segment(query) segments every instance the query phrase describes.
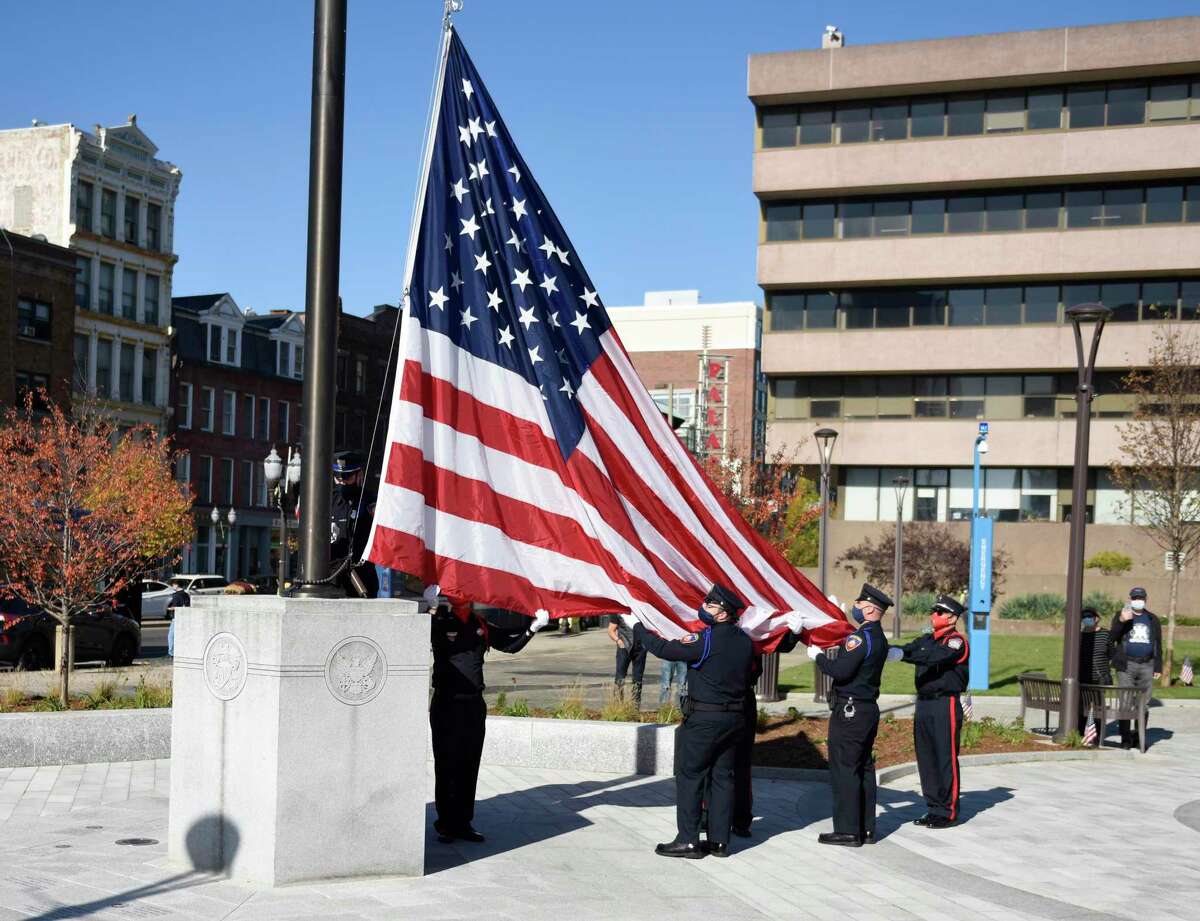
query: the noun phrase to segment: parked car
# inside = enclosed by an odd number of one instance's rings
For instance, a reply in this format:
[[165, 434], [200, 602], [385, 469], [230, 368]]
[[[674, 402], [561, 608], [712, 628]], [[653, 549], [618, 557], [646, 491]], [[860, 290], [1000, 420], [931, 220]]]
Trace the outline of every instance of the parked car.
[[[17, 670], [34, 670], [53, 667], [54, 638], [57, 620], [47, 612], [16, 599], [2, 599], [0, 603], [0, 665], [7, 665]], [[106, 605], [73, 617], [72, 623], [75, 639], [75, 662], [101, 661], [113, 666], [131, 665], [141, 648], [141, 629], [124, 608]]]
[[172, 588], [181, 588], [193, 595], [223, 594], [225, 587], [229, 584], [227, 579], [222, 576], [214, 574], [178, 574], [170, 577], [167, 581]]
[[152, 579], [143, 579], [141, 583], [142, 601], [142, 619], [161, 619], [165, 617], [168, 604], [176, 589], [165, 581]]

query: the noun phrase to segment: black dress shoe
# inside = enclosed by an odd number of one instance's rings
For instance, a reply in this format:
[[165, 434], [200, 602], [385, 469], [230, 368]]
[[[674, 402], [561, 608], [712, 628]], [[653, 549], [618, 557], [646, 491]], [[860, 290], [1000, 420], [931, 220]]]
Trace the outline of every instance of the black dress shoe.
[[745, 826], [734, 826], [731, 830], [734, 835], [743, 838], [748, 838], [752, 837], [752, 832], [750, 824]]
[[921, 817], [913, 820], [912, 824], [919, 826], [927, 826], [932, 818], [932, 815], [927, 813]]
[[447, 826], [439, 820], [433, 822], [433, 827], [439, 842], [446, 844], [453, 842], [454, 836]]
[[661, 856], [690, 859], [702, 859], [705, 855], [705, 851], [697, 844], [682, 842], [669, 842], [656, 845], [655, 853]]
[[469, 824], [464, 827], [455, 831], [454, 836], [460, 840], [472, 843], [483, 843], [487, 839]]
[[724, 858], [730, 855], [729, 847], [727, 843], [710, 842], [707, 841], [702, 843], [702, 848], [705, 854], [709, 854], [715, 857]]
[[857, 835], [846, 833], [821, 833], [818, 837], [818, 841], [822, 844], [852, 847], [859, 847], [863, 844], [861, 840]]
[[943, 829], [954, 826], [955, 822], [949, 818], [944, 816], [930, 816], [926, 822], [924, 823], [926, 827], [933, 829]]

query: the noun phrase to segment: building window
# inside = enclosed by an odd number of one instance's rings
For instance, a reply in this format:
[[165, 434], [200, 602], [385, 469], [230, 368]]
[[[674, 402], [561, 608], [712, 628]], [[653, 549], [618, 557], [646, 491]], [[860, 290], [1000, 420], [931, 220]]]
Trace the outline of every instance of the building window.
[[265, 472], [261, 464], [253, 464], [254, 488], [254, 504], [260, 507], [267, 507], [269, 504], [269, 500], [265, 476]]
[[204, 572], [210, 568], [209, 560], [211, 541], [211, 525], [203, 524], [197, 526], [194, 558], [192, 572]]
[[177, 415], [176, 419], [177, 427], [183, 429], [190, 429], [192, 425], [192, 408], [193, 386], [190, 382], [179, 382], [177, 401]]
[[254, 396], [250, 394], [244, 394], [242, 398], [243, 407], [242, 410], [242, 425], [244, 437], [251, 439], [255, 437], [255, 418], [256, 400]]
[[220, 462], [220, 480], [218, 488], [222, 504], [234, 506], [234, 460], [230, 458], [222, 458]]
[[101, 211], [100, 234], [111, 239], [116, 239], [116, 191], [105, 188], [101, 192]]
[[212, 492], [213, 458], [209, 456], [201, 456], [199, 459], [197, 479], [197, 501], [206, 504], [212, 504]]
[[301, 345], [294, 345], [294, 357], [293, 376], [299, 378], [303, 378], [304, 354], [304, 347]]
[[142, 364], [142, 403], [149, 405], [157, 405], [157, 381], [158, 349], [144, 348]]
[[80, 309], [91, 310], [92, 264], [92, 260], [88, 257], [76, 257], [75, 303]]
[[126, 319], [137, 321], [137, 273], [134, 269], [124, 268], [122, 274], [122, 291], [121, 296], [122, 316]]
[[140, 211], [140, 199], [126, 195], [124, 203], [124, 242], [140, 247], [141, 243], [139, 236]]
[[46, 402], [43, 396], [49, 393], [49, 383], [47, 374], [18, 370], [15, 373], [15, 388], [17, 404], [23, 407], [27, 400], [32, 396], [33, 406], [36, 409], [44, 407]]
[[208, 432], [213, 432], [215, 392], [213, 388], [206, 387], [202, 387], [200, 391], [200, 401], [199, 405], [200, 415], [200, 430]]
[[175, 477], [177, 482], [184, 486], [190, 491], [191, 483], [191, 457], [189, 453], [185, 451], [177, 454], [175, 460]]
[[19, 337], [49, 341], [51, 337], [51, 304], [26, 298], [19, 298], [17, 304], [17, 330]]
[[281, 400], [278, 407], [278, 427], [277, 436], [281, 442], [286, 444], [290, 442], [290, 403]]
[[161, 232], [162, 218], [162, 206], [155, 203], [148, 203], [146, 215], [146, 248], [157, 252], [162, 251], [162, 236]]
[[240, 364], [240, 330], [230, 327], [214, 323], [208, 323], [208, 357], [211, 362], [236, 366]]
[[254, 468], [258, 465], [248, 460], [241, 461], [240, 494], [239, 498], [242, 505], [248, 506], [256, 504], [255, 500], [254, 483]]
[[114, 264], [101, 261], [99, 267], [98, 290], [98, 306], [99, 312], [109, 315], [114, 314], [115, 282], [115, 272], [116, 268]]
[[270, 424], [271, 420], [270, 415], [271, 410], [269, 398], [259, 398], [258, 403], [257, 421], [258, 425], [257, 437], [261, 440], [265, 441], [270, 439]]
[[221, 430], [222, 434], [232, 436], [236, 434], [236, 395], [233, 391], [222, 391], [222, 421]]
[[160, 309], [160, 279], [157, 275], [145, 274], [143, 282], [143, 322], [149, 325], [161, 326]]
[[134, 398], [134, 370], [135, 348], [132, 343], [122, 342], [120, 350], [119, 385], [118, 399], [127, 402], [132, 402]]
[[96, 360], [96, 394], [102, 397], [108, 397], [112, 395], [113, 340], [100, 337], [97, 341]]
[[85, 393], [89, 388], [88, 372], [89, 364], [90, 337], [82, 334], [74, 334], [73, 388], [76, 392]]
[[336, 384], [338, 391], [345, 393], [349, 391], [349, 356], [343, 353], [339, 353], [336, 358]]
[[76, 186], [76, 196], [75, 200], [76, 210], [76, 225], [79, 230], [90, 232], [94, 230], [93, 222], [94, 218], [93, 203], [94, 187], [92, 183], [77, 179]]

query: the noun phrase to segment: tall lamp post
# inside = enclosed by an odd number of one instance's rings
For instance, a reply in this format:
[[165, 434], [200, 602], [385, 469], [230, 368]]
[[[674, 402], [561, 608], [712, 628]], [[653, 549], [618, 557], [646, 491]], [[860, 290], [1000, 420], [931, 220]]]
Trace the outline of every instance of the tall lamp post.
[[894, 585], [896, 597], [896, 608], [892, 632], [893, 638], [898, 640], [901, 636], [903, 567], [903, 517], [905, 494], [911, 480], [905, 475], [898, 475], [892, 480], [895, 493], [897, 510], [896, 525], [894, 575]]
[[[1077, 358], [1076, 426], [1066, 604], [1064, 625], [1062, 691], [1061, 715], [1057, 738], [1063, 740], [1078, 724], [1079, 698], [1079, 642], [1085, 546], [1086, 503], [1091, 403], [1094, 397], [1094, 368], [1104, 326], [1112, 311], [1097, 302], [1070, 307], [1064, 312], [1072, 324]], [[1094, 323], [1090, 345], [1085, 359], [1082, 328], [1083, 323]]]
[[278, 569], [277, 579], [278, 583], [277, 594], [283, 595], [288, 579], [289, 555], [287, 532], [288, 500], [293, 489], [299, 484], [301, 476], [301, 457], [299, 449], [288, 448], [288, 457], [286, 465], [273, 446], [270, 453], [264, 461], [264, 472], [266, 481], [280, 515], [280, 531]]
[[[831, 459], [833, 448], [839, 433], [831, 428], [822, 428], [813, 433], [818, 445], [820, 460], [820, 490], [821, 512], [819, 531], [819, 588], [823, 595], [827, 595], [826, 581], [827, 577], [827, 542], [828, 514]], [[814, 661], [813, 670], [814, 702], [825, 700], [823, 676]]]
[[[237, 517], [236, 510], [231, 507], [228, 511], [226, 516], [222, 516], [218, 508], [214, 507], [210, 514], [210, 520], [217, 529], [218, 543], [225, 546], [224, 576], [229, 577], [229, 549], [227, 540], [229, 533], [229, 529], [236, 525]], [[227, 520], [228, 528], [224, 525]]]

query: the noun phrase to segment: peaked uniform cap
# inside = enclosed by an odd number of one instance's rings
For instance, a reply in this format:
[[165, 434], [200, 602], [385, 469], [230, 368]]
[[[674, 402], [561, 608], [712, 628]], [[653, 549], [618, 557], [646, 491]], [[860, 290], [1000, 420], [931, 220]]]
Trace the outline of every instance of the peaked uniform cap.
[[863, 583], [859, 596], [854, 600], [859, 601], [868, 601], [876, 605], [885, 611], [894, 604], [893, 600], [883, 592], [868, 583]]
[[708, 594], [704, 599], [705, 603], [716, 603], [725, 608], [731, 615], [738, 616], [746, 608], [746, 603], [732, 590], [718, 583], [714, 583]]

